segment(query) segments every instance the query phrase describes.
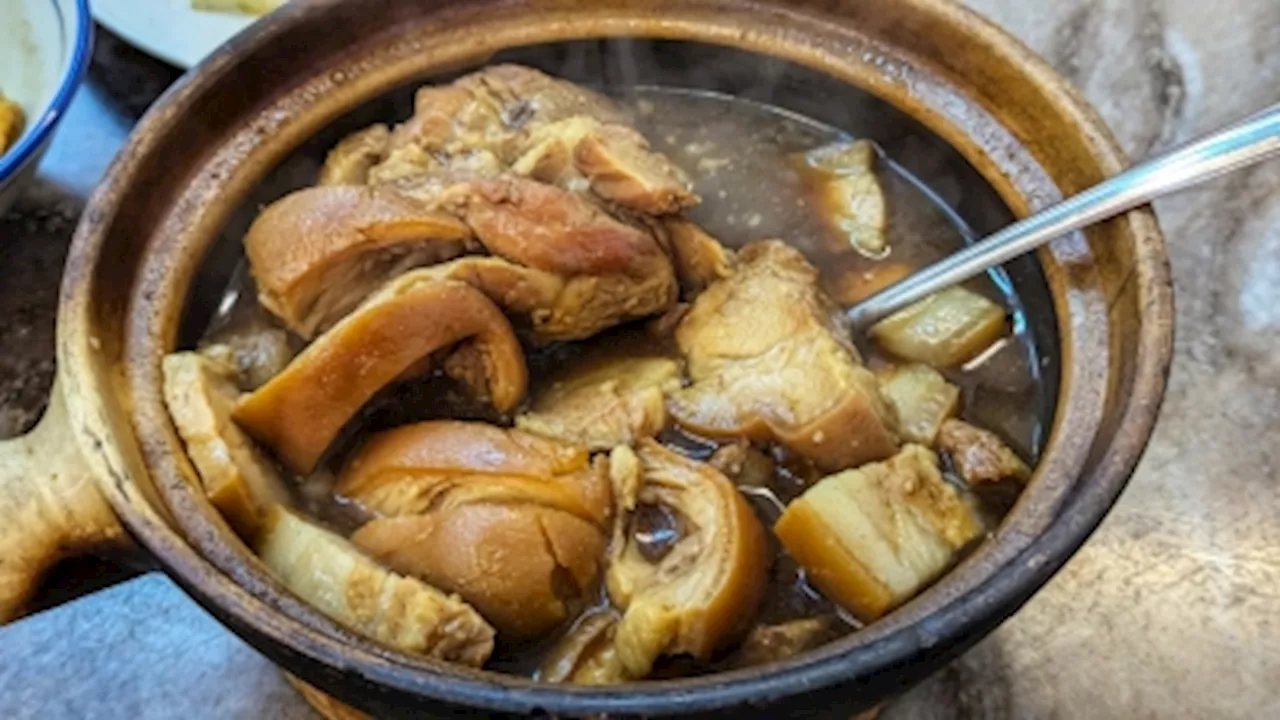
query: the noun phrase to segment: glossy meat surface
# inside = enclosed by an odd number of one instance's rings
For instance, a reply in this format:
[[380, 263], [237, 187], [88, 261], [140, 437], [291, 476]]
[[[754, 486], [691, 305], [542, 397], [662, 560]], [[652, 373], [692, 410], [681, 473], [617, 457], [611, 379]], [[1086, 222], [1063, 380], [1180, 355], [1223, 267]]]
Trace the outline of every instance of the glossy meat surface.
[[668, 407], [677, 421], [696, 432], [715, 437], [746, 437], [761, 441], [777, 441], [831, 471], [885, 458], [897, 450], [896, 419], [871, 372], [862, 367], [837, 311], [817, 287], [817, 273], [798, 251], [778, 241], [761, 241], [742, 249], [738, 271], [704, 291], [678, 326], [675, 339], [685, 357], [691, 386], [673, 394]]

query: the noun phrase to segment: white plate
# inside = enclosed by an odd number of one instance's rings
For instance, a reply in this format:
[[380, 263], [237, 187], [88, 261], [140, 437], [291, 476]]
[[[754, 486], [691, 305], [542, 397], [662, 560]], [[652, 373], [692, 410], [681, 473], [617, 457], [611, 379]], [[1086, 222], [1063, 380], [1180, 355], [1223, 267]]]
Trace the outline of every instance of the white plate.
[[91, 0], [92, 13], [101, 24], [134, 46], [161, 59], [183, 68], [193, 67], [224, 42], [254, 22], [254, 17], [236, 14], [195, 11], [190, 6], [190, 0]]

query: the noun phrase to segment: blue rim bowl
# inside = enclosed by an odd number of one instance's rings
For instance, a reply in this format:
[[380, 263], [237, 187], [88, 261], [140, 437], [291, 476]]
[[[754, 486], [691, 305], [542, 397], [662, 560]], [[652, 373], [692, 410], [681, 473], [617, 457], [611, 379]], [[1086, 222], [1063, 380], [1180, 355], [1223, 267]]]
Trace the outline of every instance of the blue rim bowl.
[[[6, 185], [15, 177], [46, 148], [85, 77], [91, 60], [93, 43], [93, 23], [88, 0], [73, 0], [69, 3], [50, 0], [62, 33], [63, 42], [71, 44], [70, 61], [65, 63], [65, 69], [52, 99], [22, 136], [16, 145], [0, 156], [0, 188]], [[68, 19], [66, 10], [69, 6], [75, 15]]]

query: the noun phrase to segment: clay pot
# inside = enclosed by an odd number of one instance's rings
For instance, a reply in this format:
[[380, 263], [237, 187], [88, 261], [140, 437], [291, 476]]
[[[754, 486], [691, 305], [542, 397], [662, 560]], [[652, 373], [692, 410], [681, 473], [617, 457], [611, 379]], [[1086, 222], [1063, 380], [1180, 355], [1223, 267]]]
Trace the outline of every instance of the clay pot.
[[[370, 100], [428, 77], [481, 65], [500, 51], [559, 70], [564, 41], [625, 37], [660, 40], [658, 79], [701, 82], [712, 60], [749, 95], [753, 79], [775, 77], [809, 102], [802, 110], [853, 123], [869, 101], [897, 108], [950, 145], [1015, 215], [1023, 215], [1119, 171], [1127, 162], [1111, 135], [1074, 89], [1021, 44], [974, 14], [943, 0], [484, 0], [444, 3], [377, 0], [293, 2], [223, 48], [167, 92], [139, 125], [85, 211], [67, 265], [58, 320], [58, 377], [51, 409], [33, 434], [0, 447], [0, 617], [12, 617], [46, 568], [58, 557], [122, 541], [123, 528], [211, 613], [283, 667], [329, 694], [380, 716], [444, 716], [468, 710], [521, 714], [644, 716], [679, 714], [782, 716], [803, 706], [806, 717], [847, 718], [933, 671], [986, 634], [1030, 597], [1087, 537], [1122, 491], [1149, 437], [1163, 393], [1171, 355], [1172, 297], [1164, 245], [1151, 210], [1142, 209], [1052, 244], [1015, 276], [1026, 297], [1042, 296], [1030, 314], [1056, 366], [1056, 409], [1036, 476], [993, 537], [930, 590], [861, 632], [784, 663], [702, 677], [607, 688], [560, 687], [408, 657], [352, 635], [292, 596], [272, 579], [205, 500], [161, 402], [160, 360], [179, 343], [185, 317], [200, 311], [202, 279], [231, 245], [214, 241], [274, 165], [322, 130]], [[611, 53], [618, 44], [588, 43], [593, 52]]]

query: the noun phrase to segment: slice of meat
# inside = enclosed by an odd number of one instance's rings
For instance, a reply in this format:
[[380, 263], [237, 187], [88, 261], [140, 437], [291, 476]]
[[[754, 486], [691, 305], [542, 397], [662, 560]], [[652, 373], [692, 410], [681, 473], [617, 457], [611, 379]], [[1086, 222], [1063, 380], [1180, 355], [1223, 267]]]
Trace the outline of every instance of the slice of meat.
[[535, 678], [545, 682], [569, 682], [586, 685], [599, 685], [621, 683], [630, 679], [618, 655], [614, 642], [619, 616], [612, 610], [591, 613], [581, 618], [569, 632], [546, 655]]
[[619, 125], [606, 125], [586, 135], [575, 145], [573, 155], [575, 167], [589, 182], [592, 190], [599, 196], [626, 208], [652, 215], [672, 214], [697, 205], [702, 201], [692, 190], [692, 184], [687, 175], [664, 155], [651, 150], [647, 140], [632, 128]]
[[511, 172], [576, 192], [588, 191], [591, 183], [577, 168], [574, 161], [574, 151], [583, 138], [599, 130], [601, 123], [588, 116], [576, 116], [554, 122], [537, 125], [531, 129], [516, 160], [511, 165]]
[[498, 308], [480, 292], [463, 283], [420, 278], [409, 273], [390, 282], [353, 313], [305, 349], [281, 374], [239, 402], [233, 417], [247, 431], [271, 448], [297, 474], [309, 473], [346, 423], [378, 392], [394, 382], [425, 371], [424, 363], [433, 353], [464, 341], [474, 343], [484, 355], [490, 397], [498, 411], [511, 410], [523, 397], [527, 380], [523, 352], [509, 323]]
[[[284, 481], [271, 461], [232, 420], [231, 415], [240, 393], [235, 381], [235, 368], [204, 353], [178, 352], [166, 356], [162, 362], [163, 390], [166, 406], [211, 502], [242, 537], [251, 540], [257, 536], [272, 505], [287, 502], [289, 494]], [[226, 354], [214, 349], [213, 354]]]
[[380, 516], [359, 529], [352, 537], [353, 542], [392, 568], [458, 594], [474, 605], [506, 637], [519, 642], [543, 636], [594, 600], [605, 558], [612, 504], [606, 461], [592, 463], [586, 450], [525, 433], [476, 423], [441, 421], [407, 426], [373, 436], [342, 473], [337, 492]]
[[390, 132], [386, 125], [376, 124], [346, 136], [328, 153], [317, 180], [317, 185], [364, 185], [368, 180], [370, 170], [384, 159], [389, 149]]
[[464, 253], [470, 245], [471, 231], [455, 217], [429, 209], [389, 189], [351, 186], [322, 186], [297, 191], [269, 205], [261, 212], [244, 237], [244, 245], [259, 292], [259, 301], [301, 337], [310, 338], [334, 324], [385, 281], [409, 268], [439, 262]]
[[532, 128], [518, 157], [512, 164], [512, 172], [573, 191], [592, 190], [600, 197], [623, 208], [652, 215], [668, 215], [696, 205], [701, 201], [692, 191], [688, 176], [666, 156], [651, 149], [646, 138], [629, 126], [603, 124], [589, 116], [577, 116], [555, 122], [539, 124]]
[[523, 265], [564, 275], [622, 273], [637, 275], [658, 270], [661, 265], [669, 263], [653, 236], [637, 228], [619, 221], [581, 195], [524, 178], [505, 176], [471, 183], [469, 192], [456, 192], [442, 206], [465, 220], [482, 244], [493, 254]]
[[448, 595], [416, 579], [402, 577], [379, 566], [338, 535], [313, 524], [278, 504], [271, 512], [256, 550], [265, 564], [294, 593], [336, 621], [396, 649], [475, 667], [483, 666], [493, 651], [495, 630], [471, 607], [456, 596]]
[[674, 303], [677, 287], [669, 265], [658, 263], [652, 273], [639, 275], [620, 274], [564, 276], [515, 264], [499, 258], [468, 257], [410, 272], [417, 276], [463, 281], [482, 291], [507, 312], [528, 324], [536, 340], [542, 342], [584, 339], [620, 323], [662, 312]]
[[876, 152], [873, 144], [866, 139], [832, 144], [809, 151], [797, 159], [802, 178], [814, 196], [820, 217], [830, 230], [832, 237], [839, 240], [833, 246], [837, 251], [850, 247], [869, 258], [883, 258], [889, 250], [886, 240], [887, 213], [885, 197], [874, 170]]
[[391, 141], [392, 148], [414, 145], [431, 154], [451, 155], [461, 151], [480, 149], [491, 151], [505, 163], [512, 163], [525, 140], [525, 133], [541, 124], [551, 123], [576, 116], [586, 116], [603, 123], [626, 123], [627, 117], [612, 101], [600, 94], [529, 68], [516, 65], [497, 65], [462, 77], [448, 85], [425, 86], [416, 93], [414, 115], [394, 131]]
[[896, 411], [902, 440], [932, 447], [942, 424], [959, 411], [960, 391], [933, 368], [919, 363], [911, 364], [890, 368], [879, 375], [882, 392]]
[[974, 506], [941, 477], [936, 454], [923, 447], [908, 443], [894, 458], [825, 477], [790, 504], [773, 529], [790, 556], [800, 563], [815, 586], [862, 621], [871, 622], [915, 595], [953, 563], [959, 551], [982, 535], [983, 526]]
[[630, 118], [614, 101], [602, 94], [566, 80], [556, 78], [531, 68], [513, 64], [504, 64], [489, 67], [460, 79], [457, 84], [468, 88], [482, 84], [493, 94], [505, 100], [504, 107], [509, 124], [516, 126], [552, 122], [576, 116], [587, 116], [606, 124], [627, 124]]
[[693, 222], [680, 218], [664, 218], [661, 223], [680, 285], [688, 297], [693, 297], [715, 282], [729, 277], [733, 272], [736, 260], [734, 253]]
[[762, 241], [742, 248], [737, 272], [700, 294], [676, 331], [676, 341], [686, 359], [691, 385], [670, 395], [667, 407], [676, 421], [695, 432], [712, 437], [746, 437], [758, 441], [776, 441], [830, 471], [890, 457], [897, 449], [896, 418], [871, 372], [862, 367], [837, 310], [819, 290], [817, 272], [799, 252], [779, 241]]
[[995, 433], [956, 419], [949, 419], [942, 423], [937, 437], [938, 449], [949, 456], [956, 471], [968, 485], [981, 485], [1010, 480], [1023, 484], [1031, 477], [1031, 469]]
[[469, 89], [457, 82], [446, 85], [422, 86], [415, 94], [413, 115], [398, 126], [391, 133], [390, 146], [392, 150], [413, 146], [429, 154], [439, 156], [453, 153], [463, 149], [501, 150], [503, 144], [514, 141], [517, 131], [504, 122], [502, 100], [482, 89]]
[[634, 461], [617, 463], [613, 477], [620, 516], [616, 526], [606, 583], [611, 601], [624, 612], [613, 639], [617, 654], [630, 678], [646, 677], [658, 656], [687, 654], [703, 660], [740, 637], [749, 626], [765, 588], [768, 558], [764, 534], [756, 516], [731, 483], [711, 466], [681, 457], [650, 439], [643, 439], [634, 454], [624, 447], [614, 451], [613, 456], [633, 455]]
[[674, 360], [662, 357], [623, 357], [598, 364], [555, 383], [535, 399], [529, 410], [516, 417], [516, 426], [532, 433], [585, 446], [592, 450], [608, 450], [619, 445], [633, 445], [641, 438], [655, 436], [666, 425], [665, 394], [680, 387], [680, 367]]
[[926, 298], [880, 321], [872, 327], [869, 334], [885, 350], [902, 359], [921, 362], [937, 368], [956, 366], [968, 361], [983, 352], [1006, 333], [1005, 313], [1003, 308], [979, 294], [962, 287], [950, 287]]

